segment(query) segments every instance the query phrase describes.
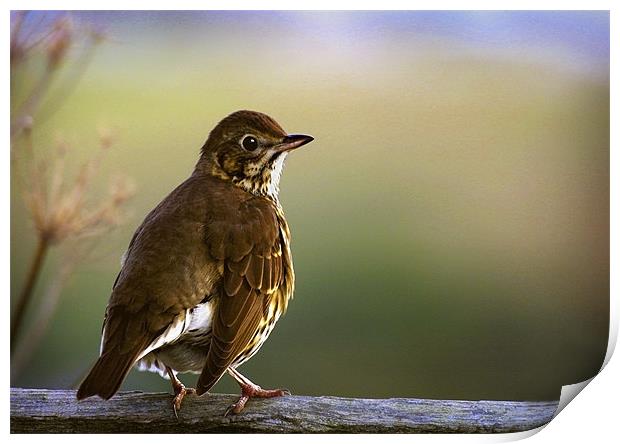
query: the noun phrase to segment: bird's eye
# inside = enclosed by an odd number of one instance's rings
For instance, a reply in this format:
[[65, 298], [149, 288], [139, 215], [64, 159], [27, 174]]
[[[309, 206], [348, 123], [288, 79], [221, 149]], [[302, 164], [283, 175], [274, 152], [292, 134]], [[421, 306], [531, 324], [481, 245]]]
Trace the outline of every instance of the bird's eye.
[[257, 149], [258, 147], [258, 143], [257, 139], [253, 136], [247, 136], [243, 139], [242, 144], [243, 148], [249, 151], [253, 151]]

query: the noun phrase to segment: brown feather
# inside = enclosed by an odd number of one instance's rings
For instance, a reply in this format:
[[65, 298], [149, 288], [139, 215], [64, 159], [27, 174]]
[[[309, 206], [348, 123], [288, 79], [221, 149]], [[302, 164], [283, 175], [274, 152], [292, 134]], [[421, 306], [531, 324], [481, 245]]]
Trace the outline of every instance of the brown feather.
[[245, 276], [247, 272], [250, 263], [251, 255], [248, 254], [240, 260], [236, 262], [232, 261], [227, 261], [227, 266], [229, 270], [235, 272], [241, 276]]
[[249, 268], [247, 273], [246, 278], [250, 287], [256, 289], [260, 289], [261, 287], [263, 275], [263, 258], [257, 255], [252, 255]]
[[[215, 384], [230, 365], [243, 353], [258, 334], [267, 313], [270, 299], [269, 290], [280, 285], [281, 281], [278, 277], [282, 268], [282, 256], [274, 253], [281, 250], [282, 241], [274, 207], [266, 200], [256, 202], [253, 210], [238, 216], [245, 221], [241, 231], [237, 231], [240, 226], [236, 225], [231, 228], [232, 236], [252, 233], [254, 247], [245, 257], [238, 259], [232, 249], [227, 250], [230, 257], [224, 259], [224, 289], [228, 297], [219, 298], [213, 317], [211, 343], [205, 364], [197, 385], [197, 393], [201, 394], [207, 391]], [[238, 278], [242, 276], [242, 284], [238, 285]]]
[[261, 288], [266, 292], [271, 292], [272, 288], [273, 274], [273, 270], [271, 257], [266, 257], [263, 262], [263, 277], [262, 284]]
[[[223, 205], [227, 201], [242, 198], [247, 194], [228, 186], [219, 179], [209, 176], [194, 174], [177, 188], [149, 213], [134, 235], [126, 255], [126, 259], [115, 283], [105, 316], [101, 358], [84, 381], [80, 395], [84, 397], [96, 394], [113, 396], [138, 356], [184, 311], [197, 305], [206, 295], [213, 294], [215, 286], [221, 278], [214, 254], [221, 254], [225, 258], [225, 241], [230, 231], [205, 230], [205, 218], [211, 208]], [[214, 222], [226, 227], [220, 220]], [[209, 243], [204, 241], [210, 235]]]
[[233, 296], [237, 294], [244, 280], [243, 276], [239, 274], [235, 271], [228, 270], [224, 275], [224, 289], [227, 296]]

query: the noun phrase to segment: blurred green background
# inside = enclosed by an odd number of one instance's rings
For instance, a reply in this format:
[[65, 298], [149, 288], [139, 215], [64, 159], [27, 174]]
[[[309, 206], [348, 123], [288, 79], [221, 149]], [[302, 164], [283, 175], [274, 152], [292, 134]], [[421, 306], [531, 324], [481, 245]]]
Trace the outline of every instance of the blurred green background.
[[[296, 394], [371, 397], [418, 397], [468, 399], [558, 399], [561, 386], [592, 377], [601, 366], [607, 344], [609, 309], [609, 14], [601, 12], [72, 12], [73, 22], [93, 25], [107, 35], [71, 94], [33, 133], [37, 150], [50, 150], [59, 136], [69, 141], [74, 164], [96, 151], [97, 127], [111, 128], [116, 138], [99, 175], [102, 191], [106, 177], [120, 172], [132, 177], [137, 187], [126, 223], [98, 245], [97, 260], [80, 265], [63, 292], [61, 303], [45, 338], [26, 367], [12, 378], [12, 386], [68, 388], [83, 376], [98, 354], [101, 322], [122, 253], [145, 214], [190, 174], [209, 131], [222, 117], [238, 109], [260, 110], [274, 117], [290, 132], [313, 134], [315, 142], [289, 156], [281, 184], [281, 200], [291, 227], [297, 284], [293, 302], [264, 347], [241, 371], [263, 387], [286, 387]], [[33, 228], [13, 182], [11, 222], [11, 289], [13, 302], [21, 286], [34, 246]], [[170, 391], [169, 383], [156, 375], [133, 371], [122, 388]], [[40, 298], [59, 255], [53, 250], [36, 290]], [[225, 376], [214, 391], [237, 392], [236, 384]], [[13, 80], [13, 98], [27, 77]], [[30, 18], [53, 17], [63, 13], [36, 13]], [[192, 386], [195, 375], [181, 377]]]

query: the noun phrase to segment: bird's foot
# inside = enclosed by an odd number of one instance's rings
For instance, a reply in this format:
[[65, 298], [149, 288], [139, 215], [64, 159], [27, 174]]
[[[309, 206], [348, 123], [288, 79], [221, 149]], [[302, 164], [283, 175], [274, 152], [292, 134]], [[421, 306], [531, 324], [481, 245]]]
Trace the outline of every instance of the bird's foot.
[[238, 401], [230, 406], [226, 411], [224, 415], [225, 417], [231, 414], [239, 414], [244, 408], [247, 402], [251, 398], [267, 398], [285, 396], [291, 394], [289, 390], [283, 389], [275, 389], [269, 390], [263, 389], [259, 386], [254, 384], [241, 384], [242, 393]]
[[179, 380], [170, 366], [166, 366], [166, 370], [170, 379], [175, 395], [173, 399], [172, 404], [175, 416], [178, 421], [178, 412], [181, 408], [182, 402], [186, 394], [195, 394], [197, 389], [191, 388], [186, 388], [183, 383]]
[[181, 383], [177, 384], [179, 385], [174, 384], [174, 389], [175, 395], [173, 399], [172, 404], [175, 416], [178, 421], [178, 412], [181, 408], [182, 401], [187, 394], [195, 394], [196, 390], [193, 388], [187, 388]]

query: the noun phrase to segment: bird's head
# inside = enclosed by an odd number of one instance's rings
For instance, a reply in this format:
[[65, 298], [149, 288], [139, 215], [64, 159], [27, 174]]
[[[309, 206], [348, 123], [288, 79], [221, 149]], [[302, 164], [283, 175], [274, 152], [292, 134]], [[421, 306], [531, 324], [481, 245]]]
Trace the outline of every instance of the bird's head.
[[198, 166], [203, 165], [209, 173], [225, 180], [229, 180], [236, 185], [253, 194], [277, 199], [280, 176], [284, 161], [289, 152], [312, 141], [313, 137], [306, 135], [288, 135], [274, 119], [262, 113], [244, 110], [235, 112], [222, 120], [211, 132], [202, 150], [202, 156]]

